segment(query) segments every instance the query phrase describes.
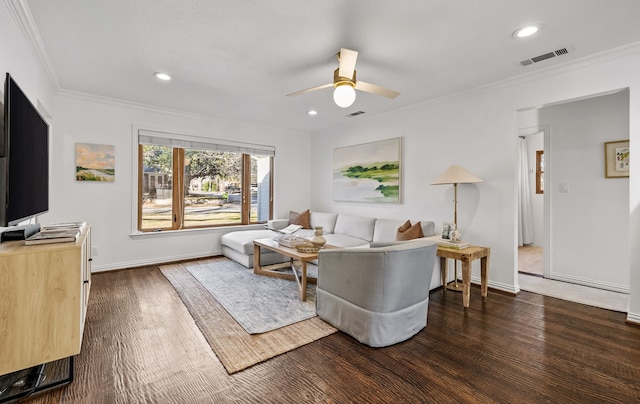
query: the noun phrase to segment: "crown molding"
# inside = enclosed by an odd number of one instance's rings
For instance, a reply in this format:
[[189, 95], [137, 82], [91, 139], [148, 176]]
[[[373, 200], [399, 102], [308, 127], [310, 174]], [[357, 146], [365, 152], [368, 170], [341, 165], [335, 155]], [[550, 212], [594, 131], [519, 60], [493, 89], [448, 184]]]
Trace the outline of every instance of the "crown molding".
[[570, 71], [576, 70], [614, 60], [626, 56], [640, 53], [640, 41], [609, 49], [596, 53], [584, 56], [580, 58], [559, 63], [533, 72], [529, 72], [496, 82], [487, 85], [486, 87], [491, 87], [516, 83], [523, 83], [529, 81], [547, 77]]
[[56, 96], [93, 102], [111, 105], [126, 108], [136, 109], [145, 111], [172, 115], [201, 120], [209, 120], [213, 118], [212, 116], [184, 111], [178, 110], [125, 100], [76, 91], [60, 89], [55, 95]]
[[60, 91], [60, 85], [56, 73], [44, 47], [41, 37], [33, 19], [32, 15], [25, 0], [4, 0], [5, 5], [16, 25], [46, 72], [50, 83], [55, 92]]
[[[462, 97], [480, 93], [484, 91], [502, 88], [537, 80], [562, 73], [580, 69], [614, 60], [626, 56], [640, 53], [640, 41], [625, 45], [582, 57], [577, 59], [564, 62], [534, 71], [528, 72], [471, 88], [466, 89], [453, 93], [411, 104], [390, 112], [412, 108], [418, 105], [424, 105], [437, 104]], [[618, 90], [611, 90], [612, 93]]]

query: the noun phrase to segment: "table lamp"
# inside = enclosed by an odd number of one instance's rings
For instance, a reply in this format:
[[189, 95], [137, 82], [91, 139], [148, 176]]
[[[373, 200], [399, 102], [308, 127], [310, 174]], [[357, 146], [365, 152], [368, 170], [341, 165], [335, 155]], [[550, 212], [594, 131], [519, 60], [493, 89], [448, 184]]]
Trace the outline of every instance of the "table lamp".
[[[458, 184], [469, 183], [479, 183], [484, 181], [468, 171], [464, 168], [458, 165], [452, 165], [445, 170], [439, 177], [432, 181], [432, 185], [450, 184], [454, 185], [454, 224], [456, 229], [458, 229], [457, 222], [457, 188]], [[457, 274], [457, 261], [456, 263], [454, 273], [454, 284], [446, 287], [449, 289], [458, 291], [462, 291], [462, 285], [457, 282], [458, 277]]]

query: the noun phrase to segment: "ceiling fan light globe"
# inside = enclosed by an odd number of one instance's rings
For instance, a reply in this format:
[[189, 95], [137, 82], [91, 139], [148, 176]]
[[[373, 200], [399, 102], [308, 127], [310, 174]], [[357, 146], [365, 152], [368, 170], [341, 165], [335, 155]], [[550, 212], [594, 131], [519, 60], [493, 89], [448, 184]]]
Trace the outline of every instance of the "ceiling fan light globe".
[[335, 88], [333, 96], [334, 101], [339, 107], [344, 108], [350, 107], [354, 103], [356, 96], [355, 89], [351, 85], [346, 84], [340, 85]]

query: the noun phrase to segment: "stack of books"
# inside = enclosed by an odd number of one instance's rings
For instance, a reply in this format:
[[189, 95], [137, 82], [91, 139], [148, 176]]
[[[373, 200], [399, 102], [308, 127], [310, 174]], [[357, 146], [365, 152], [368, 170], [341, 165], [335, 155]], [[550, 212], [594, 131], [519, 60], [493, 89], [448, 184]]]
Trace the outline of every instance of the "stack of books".
[[87, 224], [85, 223], [87, 222], [71, 222], [67, 223], [63, 223], [51, 224], [43, 226], [42, 225], [42, 230], [58, 230], [71, 229], [75, 229], [79, 230], [80, 229]]
[[453, 242], [449, 240], [442, 239], [438, 239], [438, 246], [440, 247], [456, 249], [463, 249], [468, 247], [469, 245], [468, 243], [463, 241], [457, 242]]
[[25, 245], [33, 245], [68, 242], [75, 242], [80, 233], [82, 227], [86, 223], [82, 222], [78, 222], [74, 223], [65, 223], [43, 226], [40, 232], [36, 233], [25, 240]]

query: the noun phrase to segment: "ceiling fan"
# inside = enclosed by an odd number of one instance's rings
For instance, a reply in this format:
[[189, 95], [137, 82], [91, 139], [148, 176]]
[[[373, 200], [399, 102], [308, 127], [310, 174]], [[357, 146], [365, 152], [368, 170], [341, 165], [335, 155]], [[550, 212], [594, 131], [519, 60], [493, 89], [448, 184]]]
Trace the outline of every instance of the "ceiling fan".
[[339, 66], [334, 72], [334, 78], [333, 83], [329, 83], [303, 90], [286, 95], [289, 96], [296, 96], [305, 93], [333, 86], [335, 88], [333, 97], [336, 104], [342, 108], [346, 108], [352, 105], [355, 100], [356, 96], [355, 90], [358, 90], [393, 99], [399, 95], [400, 93], [383, 87], [358, 80], [356, 80], [356, 74], [355, 65], [357, 60], [358, 52], [353, 50], [342, 48], [336, 55], [339, 62]]

